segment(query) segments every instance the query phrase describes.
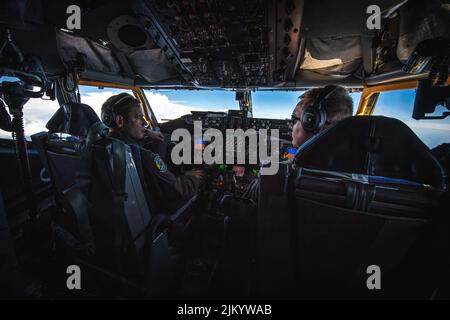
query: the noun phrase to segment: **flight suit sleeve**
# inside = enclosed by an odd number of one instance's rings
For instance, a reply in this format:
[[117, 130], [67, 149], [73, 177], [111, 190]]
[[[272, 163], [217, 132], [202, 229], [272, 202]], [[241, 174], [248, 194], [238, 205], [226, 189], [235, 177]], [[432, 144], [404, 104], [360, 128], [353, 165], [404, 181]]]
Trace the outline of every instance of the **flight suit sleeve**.
[[158, 154], [156, 154], [148, 150], [144, 150], [142, 153], [142, 158], [145, 177], [151, 189], [155, 190], [162, 199], [175, 201], [180, 200], [188, 200], [196, 194], [200, 185], [200, 180], [191, 176], [182, 175], [176, 176], [168, 169], [167, 165]]

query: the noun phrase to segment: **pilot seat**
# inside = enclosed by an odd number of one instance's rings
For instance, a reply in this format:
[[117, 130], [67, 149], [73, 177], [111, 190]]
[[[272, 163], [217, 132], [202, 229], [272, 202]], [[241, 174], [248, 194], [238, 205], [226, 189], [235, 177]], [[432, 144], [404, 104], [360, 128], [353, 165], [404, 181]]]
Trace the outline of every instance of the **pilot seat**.
[[421, 140], [402, 121], [380, 116], [357, 116], [343, 120], [312, 138], [298, 149], [292, 166], [287, 166], [275, 176], [261, 176], [261, 182], [258, 219], [258, 267], [259, 273], [258, 292], [261, 297], [280, 298], [330, 298], [337, 299], [360, 298], [378, 299], [393, 298], [431, 298], [439, 288], [441, 276], [446, 272], [442, 258], [448, 250], [449, 243], [442, 240], [441, 234], [449, 229], [443, 225], [447, 220], [439, 204], [446, 189], [446, 173]]
[[169, 290], [171, 262], [167, 232], [170, 221], [164, 216], [154, 211], [155, 205], [149, 195], [148, 188], [141, 177], [141, 164], [135, 160], [137, 150], [119, 140], [108, 137], [107, 130], [90, 106], [79, 103], [65, 103], [47, 123], [48, 132], [42, 132], [32, 136], [32, 140], [54, 185], [56, 202], [61, 211], [53, 223], [53, 228], [64, 251], [70, 252], [68, 260], [93, 272], [90, 280], [97, 285], [87, 287], [94, 295], [115, 297], [128, 294], [140, 297], [164, 296]]

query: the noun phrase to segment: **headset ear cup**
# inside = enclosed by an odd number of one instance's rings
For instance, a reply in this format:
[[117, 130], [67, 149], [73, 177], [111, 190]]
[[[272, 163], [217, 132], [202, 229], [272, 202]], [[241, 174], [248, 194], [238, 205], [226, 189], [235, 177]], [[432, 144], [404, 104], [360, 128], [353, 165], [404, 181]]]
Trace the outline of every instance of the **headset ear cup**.
[[334, 85], [330, 85], [323, 88], [323, 89], [315, 100], [313, 105], [309, 105], [303, 109], [302, 114], [300, 118], [304, 130], [311, 133], [316, 134], [322, 130], [325, 126], [327, 122], [327, 115], [326, 110], [322, 107], [322, 102], [328, 98], [338, 87]]
[[303, 109], [300, 118], [301, 123], [304, 130], [308, 132], [315, 132], [318, 128], [320, 124], [321, 120], [321, 116], [319, 110], [312, 106], [308, 106]]
[[110, 108], [103, 111], [101, 116], [102, 120], [106, 126], [111, 127], [114, 123], [116, 119], [116, 113], [118, 106], [120, 106], [127, 99], [135, 99], [134, 97], [127, 93], [121, 93], [116, 96], [111, 104]]
[[112, 114], [111, 116], [110, 112], [103, 112], [102, 115], [102, 121], [106, 126], [111, 127], [112, 123]]

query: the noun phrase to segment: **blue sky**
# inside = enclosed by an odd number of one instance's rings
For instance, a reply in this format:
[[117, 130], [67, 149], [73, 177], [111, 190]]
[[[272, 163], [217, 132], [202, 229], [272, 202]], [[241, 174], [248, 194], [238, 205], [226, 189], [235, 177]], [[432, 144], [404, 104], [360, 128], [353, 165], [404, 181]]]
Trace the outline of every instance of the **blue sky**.
[[[191, 110], [225, 111], [229, 109], [238, 109], [238, 103], [235, 99], [235, 91], [204, 91], [194, 90], [190, 91], [180, 90], [168, 90], [156, 91], [147, 91], [147, 96], [158, 119], [172, 119], [173, 109], [181, 110], [176, 116], [187, 113]], [[415, 89], [394, 91], [381, 93], [375, 109], [374, 115], [382, 115], [397, 118], [406, 123], [424, 142], [428, 146], [432, 148], [444, 142], [450, 142], [450, 117], [443, 120], [413, 120], [412, 116], [415, 94]], [[298, 97], [304, 92], [301, 91], [252, 91], [253, 116], [260, 118], [271, 118], [284, 119], [289, 118], [295, 105], [298, 101]], [[352, 93], [355, 115], [362, 93]], [[442, 113], [443, 108], [438, 108], [436, 114]]]
[[[230, 109], [238, 109], [238, 103], [235, 99], [235, 92], [223, 90], [147, 90], [146, 95], [156, 116], [159, 121], [176, 118], [182, 115], [187, 114], [194, 110], [207, 111], [226, 111]], [[431, 148], [450, 140], [450, 117], [444, 120], [413, 120], [411, 116], [414, 102], [415, 89], [387, 92], [381, 94], [374, 113], [397, 118], [404, 122]], [[303, 91], [252, 91], [253, 117], [285, 119], [289, 118], [296, 103]], [[59, 107], [56, 101], [46, 101], [38, 99], [31, 99], [24, 108], [26, 134], [29, 135], [45, 130], [45, 124]], [[82, 102], [88, 104], [99, 114], [103, 102], [112, 95], [125, 91], [111, 88], [100, 89], [93, 87], [80, 86]], [[360, 98], [360, 93], [352, 94], [354, 102], [354, 112], [355, 114]], [[0, 131], [0, 137], [8, 138], [11, 134]], [[442, 108], [437, 112], [442, 112]]]
[[[415, 95], [415, 89], [411, 89], [407, 90], [395, 91], [381, 93], [374, 112], [374, 115], [382, 115], [397, 118], [406, 123], [422, 140], [426, 145], [432, 148], [444, 142], [450, 142], [450, 116], [442, 120], [428, 120], [424, 119], [420, 120], [414, 120], [412, 117]], [[438, 107], [433, 115], [440, 115], [444, 111], [444, 107]]]
[[[194, 106], [201, 110], [220, 111], [231, 109], [239, 109], [238, 103], [235, 99], [235, 91], [225, 91], [193, 90], [189, 91], [183, 90], [150, 90], [150, 94], [162, 94], [168, 97], [170, 101], [182, 105]], [[304, 91], [256, 91], [252, 93], [253, 117], [264, 118], [272, 118], [283, 119], [290, 118], [294, 107], [298, 103], [298, 98]], [[360, 92], [354, 95], [354, 110], [355, 112], [360, 98]], [[158, 116], [157, 111], [155, 111], [157, 118]], [[152, 108], [154, 107], [152, 103]]]

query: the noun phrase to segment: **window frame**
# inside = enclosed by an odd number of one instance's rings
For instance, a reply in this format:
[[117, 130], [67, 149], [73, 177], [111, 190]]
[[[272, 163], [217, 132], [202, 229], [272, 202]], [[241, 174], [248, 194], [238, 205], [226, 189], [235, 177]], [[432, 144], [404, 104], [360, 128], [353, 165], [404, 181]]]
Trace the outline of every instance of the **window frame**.
[[143, 105], [144, 117], [147, 122], [151, 128], [159, 128], [159, 124], [149, 103], [142, 88], [141, 87], [123, 84], [112, 83], [108, 82], [92, 80], [84, 79], [78, 79], [78, 85], [94, 87], [99, 88], [106, 88], [117, 89], [130, 90], [138, 101]]
[[[409, 80], [377, 85], [369, 86], [365, 84], [362, 93], [360, 101], [356, 114], [358, 116], [368, 115], [372, 115], [376, 107], [380, 93], [384, 92], [393, 91], [403, 90], [408, 89], [416, 89], [419, 80], [425, 79], [428, 76], [426, 75], [420, 77], [413, 80]], [[450, 75], [447, 80], [446, 85], [450, 85]]]

